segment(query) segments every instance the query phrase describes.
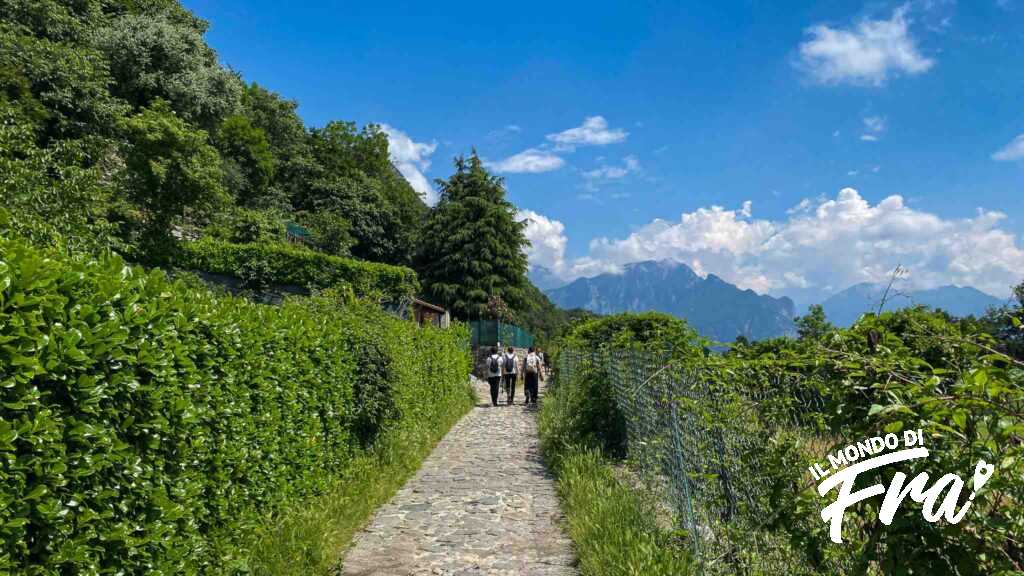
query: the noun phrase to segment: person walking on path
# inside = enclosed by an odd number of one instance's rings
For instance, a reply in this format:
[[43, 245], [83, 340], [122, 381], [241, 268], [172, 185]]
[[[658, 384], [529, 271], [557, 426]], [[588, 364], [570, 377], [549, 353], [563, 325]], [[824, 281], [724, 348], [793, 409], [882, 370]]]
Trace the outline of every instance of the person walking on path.
[[503, 357], [498, 347], [491, 347], [491, 353], [487, 360], [487, 379], [489, 386], [492, 406], [498, 406], [499, 389], [502, 378], [502, 369]]
[[514, 400], [516, 384], [518, 373], [518, 361], [513, 347], [508, 347], [503, 360], [502, 370], [504, 378], [504, 384], [507, 397], [507, 405], [514, 405]]
[[524, 363], [525, 381], [524, 389], [526, 397], [526, 406], [537, 405], [539, 382], [543, 377], [542, 373], [543, 365], [541, 358], [534, 348], [530, 347]]

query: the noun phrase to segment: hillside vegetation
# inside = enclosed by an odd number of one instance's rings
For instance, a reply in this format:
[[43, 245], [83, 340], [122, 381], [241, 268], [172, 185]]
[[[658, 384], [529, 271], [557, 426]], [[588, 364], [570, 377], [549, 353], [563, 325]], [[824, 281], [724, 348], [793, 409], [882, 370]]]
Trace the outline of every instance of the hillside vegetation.
[[[712, 352], [682, 320], [655, 314], [623, 314], [579, 324], [562, 339], [556, 362], [556, 380], [541, 413], [542, 444], [546, 459], [554, 465], [585, 574], [960, 574], [964, 575], [1019, 574], [1024, 564], [1020, 542], [1024, 534], [1021, 475], [1024, 471], [1024, 365], [1020, 351], [1024, 288], [1018, 286], [1019, 303], [1002, 311], [997, 329], [988, 321], [960, 320], [921, 307], [865, 316], [847, 330], [830, 327], [820, 312], [797, 320], [800, 337], [738, 344], [723, 354]], [[926, 506], [908, 497], [889, 526], [879, 521], [881, 495], [846, 509], [841, 545], [833, 543], [819, 513], [836, 496], [819, 497], [807, 467], [851, 443], [892, 432], [921, 429], [929, 458], [899, 464], [908, 479], [926, 471], [929, 486], [946, 473], [958, 474], [970, 488], [979, 461], [994, 465], [994, 474], [972, 500], [969, 512], [959, 523], [925, 520]], [[884, 467], [858, 476], [857, 489], [879, 483], [888, 487], [895, 469]], [[970, 491], [960, 492], [957, 510], [966, 503]]]
[[[468, 332], [458, 323], [450, 331], [419, 326], [385, 312], [380, 303], [406, 301], [434, 283], [413, 271], [419, 234], [431, 211], [390, 163], [387, 136], [378, 128], [339, 121], [308, 129], [296, 113], [297, 105], [223, 67], [202, 38], [207, 25], [172, 0], [0, 1], [0, 574], [324, 574], [337, 565], [354, 531], [415, 469], [434, 444], [470, 406]], [[200, 277], [231, 276], [246, 296], [282, 286], [304, 294], [272, 307], [210, 287]]]

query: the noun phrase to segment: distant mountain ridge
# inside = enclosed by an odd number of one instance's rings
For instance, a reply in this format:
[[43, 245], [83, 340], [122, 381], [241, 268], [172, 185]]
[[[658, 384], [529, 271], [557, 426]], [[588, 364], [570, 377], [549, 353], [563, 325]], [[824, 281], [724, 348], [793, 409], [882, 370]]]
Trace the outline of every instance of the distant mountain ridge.
[[[944, 310], [954, 316], [960, 317], [984, 314], [989, 307], [998, 306], [1006, 302], [974, 288], [948, 285], [930, 289], [911, 291], [895, 290], [888, 296], [885, 307], [886, 311], [900, 309], [917, 305], [923, 305]], [[851, 326], [864, 312], [876, 312], [885, 290], [885, 284], [860, 283], [833, 295], [822, 303], [826, 316], [834, 325], [842, 327]]]
[[701, 334], [714, 340], [731, 341], [740, 335], [753, 339], [762, 339], [794, 333], [794, 304], [789, 298], [760, 295], [751, 290], [743, 290], [712, 274], [702, 279], [687, 264], [666, 260], [662, 261], [647, 261], [626, 265], [622, 274], [603, 274], [589, 278], [579, 278], [565, 286], [546, 290], [550, 299], [561, 308], [583, 308], [601, 314], [624, 312], [659, 311], [683, 318]]
[[557, 288], [564, 286], [568, 283], [563, 280], [552, 271], [544, 266], [530, 266], [528, 273], [528, 278], [536, 287], [545, 292]]

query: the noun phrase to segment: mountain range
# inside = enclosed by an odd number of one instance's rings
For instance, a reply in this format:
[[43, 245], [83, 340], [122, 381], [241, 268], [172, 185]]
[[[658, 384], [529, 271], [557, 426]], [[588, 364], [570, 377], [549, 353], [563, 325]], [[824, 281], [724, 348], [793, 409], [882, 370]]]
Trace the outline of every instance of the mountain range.
[[[751, 290], [743, 290], [712, 274], [702, 277], [685, 264], [670, 260], [628, 263], [619, 274], [608, 273], [588, 278], [579, 278], [565, 285], [551, 271], [537, 267], [531, 269], [530, 278], [556, 305], [564, 309], [581, 308], [601, 314], [624, 312], [660, 311], [683, 318], [703, 335], [717, 341], [733, 341], [739, 334], [754, 340], [794, 334], [794, 303], [790, 298], [760, 295]], [[884, 310], [892, 310], [920, 304], [944, 310], [955, 316], [981, 315], [990, 307], [1004, 304], [1001, 300], [971, 287], [943, 286], [937, 288], [913, 291], [891, 291]], [[836, 326], [848, 327], [863, 313], [877, 310], [885, 289], [885, 284], [860, 283], [833, 295], [821, 302], [827, 317]]]
[[[601, 314], [655, 310], [683, 318], [701, 334], [714, 340], [731, 341], [741, 334], [753, 340], [793, 333], [794, 304], [789, 298], [760, 295], [751, 290], [743, 290], [712, 274], [702, 278], [685, 264], [667, 260], [641, 262], [626, 265], [621, 274], [603, 274], [589, 278], [579, 278], [565, 286], [546, 290], [547, 295], [558, 306], [564, 308], [582, 308]], [[531, 279], [538, 280], [535, 274]]]
[[[954, 316], [961, 317], [970, 315], [981, 316], [988, 308], [1005, 304], [1004, 301], [971, 287], [962, 287], [950, 285], [929, 289], [912, 291], [892, 290], [886, 299], [884, 310], [894, 310], [917, 305], [923, 305], [944, 310]], [[826, 316], [834, 325], [842, 327], [850, 326], [864, 313], [877, 311], [886, 288], [886, 284], [860, 283], [833, 295], [822, 303]]]

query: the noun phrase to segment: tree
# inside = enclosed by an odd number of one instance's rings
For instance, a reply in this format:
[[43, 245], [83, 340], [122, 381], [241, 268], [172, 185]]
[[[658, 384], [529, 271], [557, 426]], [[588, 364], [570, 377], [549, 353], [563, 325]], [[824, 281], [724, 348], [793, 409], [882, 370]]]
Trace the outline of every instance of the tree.
[[827, 319], [822, 305], [816, 304], [809, 307], [807, 315], [795, 318], [795, 322], [799, 338], [806, 340], [818, 340], [834, 329], [834, 327]]
[[274, 172], [267, 195], [281, 202], [283, 209], [298, 206], [303, 195], [308, 191], [315, 176], [316, 165], [310, 145], [310, 137], [301, 119], [296, 112], [297, 103], [283, 98], [253, 82], [242, 94], [242, 112], [253, 125], [265, 132], [275, 164]]
[[312, 212], [327, 210], [344, 216], [351, 223], [350, 232], [355, 243], [350, 250], [355, 257], [387, 263], [409, 264], [414, 244], [426, 207], [407, 183], [396, 171], [390, 161], [387, 136], [371, 124], [359, 131], [353, 123], [335, 121], [312, 131], [309, 140], [314, 162], [310, 183], [295, 201], [297, 209]]
[[110, 92], [138, 108], [147, 107], [156, 99], [164, 99], [185, 120], [199, 124], [203, 129], [214, 130], [223, 118], [238, 110], [243, 84], [234, 73], [220, 66], [215, 53], [204, 41], [205, 23], [197, 19], [187, 21], [170, 13], [159, 12], [151, 14], [126, 14], [112, 18], [107, 25], [97, 32], [96, 44], [107, 59], [114, 82]]
[[524, 235], [525, 223], [515, 220], [516, 208], [506, 200], [503, 180], [488, 173], [475, 152], [468, 158], [460, 157], [455, 160], [456, 171], [448, 180], [439, 180], [440, 201], [430, 214], [423, 232], [415, 266], [428, 297], [450, 309], [454, 315], [465, 319], [486, 315], [488, 300], [498, 296], [514, 310], [525, 309], [524, 287], [527, 262], [524, 250], [528, 243]]
[[148, 212], [148, 221], [153, 231], [167, 232], [175, 217], [183, 216], [187, 210], [193, 210], [195, 216], [202, 216], [227, 203], [229, 199], [223, 188], [220, 158], [215, 148], [209, 144], [206, 132], [191, 127], [174, 113], [166, 102], [158, 100], [151, 107], [124, 121], [124, 130], [128, 140], [125, 156], [127, 171], [127, 189], [132, 198]]
[[109, 201], [109, 192], [101, 183], [100, 169], [87, 163], [87, 147], [77, 140], [59, 141], [44, 150], [36, 146], [32, 125], [20, 124], [0, 108], [0, 213], [7, 212], [9, 226], [15, 234], [39, 246], [58, 246], [73, 250], [99, 250], [110, 246], [113, 231], [106, 218]]
[[216, 137], [216, 144], [221, 153], [229, 187], [239, 204], [249, 207], [280, 204], [268, 198], [268, 190], [274, 174], [274, 158], [265, 132], [252, 124], [247, 117], [239, 115], [233, 115], [226, 118], [221, 124]]

